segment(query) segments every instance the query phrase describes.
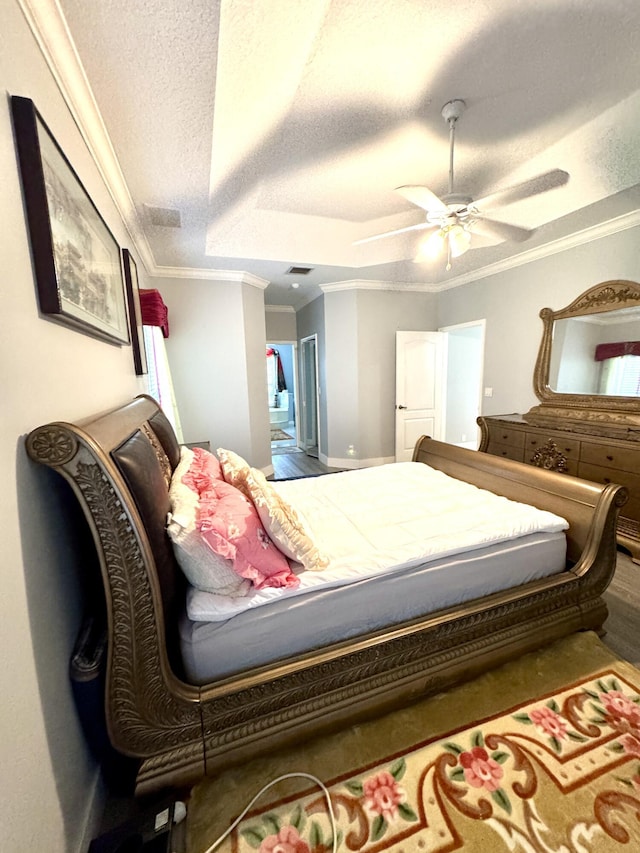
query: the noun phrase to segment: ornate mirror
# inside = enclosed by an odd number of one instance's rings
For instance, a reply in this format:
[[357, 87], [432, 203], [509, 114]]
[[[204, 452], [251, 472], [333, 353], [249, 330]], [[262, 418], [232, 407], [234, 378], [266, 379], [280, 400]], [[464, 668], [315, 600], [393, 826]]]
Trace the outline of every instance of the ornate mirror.
[[640, 427], [640, 284], [631, 281], [614, 280], [604, 282], [589, 289], [567, 307], [557, 311], [545, 307], [540, 313], [544, 328], [534, 375], [534, 389], [540, 404], [529, 411], [525, 417], [528, 422], [557, 426], [558, 421], [579, 422], [582, 430], [606, 424], [608, 432]]

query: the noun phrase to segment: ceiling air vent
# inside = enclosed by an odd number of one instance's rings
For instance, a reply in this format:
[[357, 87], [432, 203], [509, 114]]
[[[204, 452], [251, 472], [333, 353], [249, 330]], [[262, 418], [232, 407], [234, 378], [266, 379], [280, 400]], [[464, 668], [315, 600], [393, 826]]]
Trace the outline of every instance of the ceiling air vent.
[[314, 269], [309, 267], [295, 266], [291, 266], [286, 272], [286, 274], [297, 275], [306, 275], [310, 273]]
[[162, 227], [181, 228], [181, 218], [180, 211], [176, 209], [156, 207], [145, 204], [144, 207], [149, 220], [152, 225]]

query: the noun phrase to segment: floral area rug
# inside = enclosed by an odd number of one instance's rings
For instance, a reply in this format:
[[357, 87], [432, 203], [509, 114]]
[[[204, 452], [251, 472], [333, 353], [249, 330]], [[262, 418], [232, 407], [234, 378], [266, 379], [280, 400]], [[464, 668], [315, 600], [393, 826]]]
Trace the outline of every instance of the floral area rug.
[[[226, 772], [195, 787], [187, 808], [188, 853], [202, 853], [217, 839], [264, 784], [282, 774], [300, 771], [319, 777], [329, 789], [336, 820], [338, 851], [425, 853], [517, 851], [524, 853], [570, 853], [640, 851], [640, 671], [616, 658], [593, 633], [575, 635], [452, 690], [379, 719]], [[333, 833], [323, 791], [307, 780], [286, 780], [267, 791], [218, 849], [230, 853], [330, 853]]]

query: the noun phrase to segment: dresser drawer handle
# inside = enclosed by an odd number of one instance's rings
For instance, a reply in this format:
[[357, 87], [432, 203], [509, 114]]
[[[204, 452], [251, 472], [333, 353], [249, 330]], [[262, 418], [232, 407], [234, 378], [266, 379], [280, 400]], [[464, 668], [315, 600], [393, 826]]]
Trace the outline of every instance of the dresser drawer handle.
[[609, 461], [613, 461], [613, 459], [614, 457], [610, 455], [607, 455], [606, 458]]
[[505, 440], [508, 438], [508, 434], [503, 434], [502, 439]]
[[604, 478], [603, 481], [603, 483], [607, 484], [611, 483], [611, 480], [608, 478]]

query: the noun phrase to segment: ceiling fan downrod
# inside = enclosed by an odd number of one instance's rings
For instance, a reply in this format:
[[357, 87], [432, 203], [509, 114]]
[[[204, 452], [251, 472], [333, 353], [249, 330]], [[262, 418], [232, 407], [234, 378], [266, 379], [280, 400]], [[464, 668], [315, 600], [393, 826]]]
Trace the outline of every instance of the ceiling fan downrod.
[[441, 113], [444, 118], [448, 122], [450, 133], [449, 179], [448, 194], [452, 195], [454, 191], [454, 159], [455, 129], [456, 123], [463, 113], [466, 107], [466, 103], [460, 99], [455, 99], [446, 103], [442, 108]]

